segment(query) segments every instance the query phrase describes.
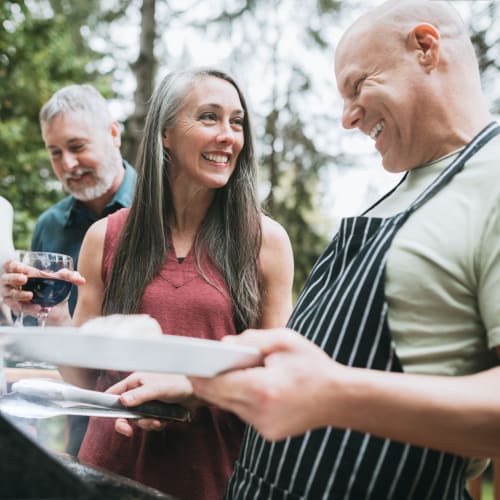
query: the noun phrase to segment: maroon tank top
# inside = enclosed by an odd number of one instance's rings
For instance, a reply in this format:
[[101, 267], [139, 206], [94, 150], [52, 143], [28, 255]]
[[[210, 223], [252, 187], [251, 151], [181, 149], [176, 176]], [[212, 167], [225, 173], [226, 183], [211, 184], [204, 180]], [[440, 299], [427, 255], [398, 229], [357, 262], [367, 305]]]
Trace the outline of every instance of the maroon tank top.
[[[81, 461], [92, 464], [133, 479], [183, 500], [216, 500], [222, 497], [240, 447], [244, 426], [236, 416], [213, 407], [201, 407], [193, 412], [192, 422], [170, 422], [162, 432], [146, 431], [136, 428], [132, 438], [123, 437], [114, 430], [114, 419], [92, 417], [78, 456]], [[193, 251], [189, 252], [181, 264], [177, 261], [174, 251], [170, 250], [160, 273], [145, 289], [139, 313], [148, 313], [159, 322], [164, 333], [210, 339], [219, 339], [228, 334], [236, 333], [231, 299], [225, 282], [208, 255], [202, 256], [202, 268], [207, 278], [202, 277], [197, 269]], [[108, 217], [103, 256], [103, 277], [105, 284], [109, 276], [117, 244], [129, 210], [123, 209]], [[125, 377], [126, 373], [114, 371], [101, 371], [95, 389], [102, 391]]]

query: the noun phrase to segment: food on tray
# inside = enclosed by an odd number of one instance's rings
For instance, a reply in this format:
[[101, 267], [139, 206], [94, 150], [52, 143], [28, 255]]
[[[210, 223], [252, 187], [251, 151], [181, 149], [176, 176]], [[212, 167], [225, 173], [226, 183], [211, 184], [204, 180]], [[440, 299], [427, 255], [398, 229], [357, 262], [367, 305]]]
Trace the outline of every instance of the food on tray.
[[94, 318], [84, 323], [80, 328], [80, 330], [87, 333], [104, 334], [133, 337], [154, 336], [162, 335], [162, 330], [158, 322], [153, 318], [147, 314], [113, 314], [111, 315]]

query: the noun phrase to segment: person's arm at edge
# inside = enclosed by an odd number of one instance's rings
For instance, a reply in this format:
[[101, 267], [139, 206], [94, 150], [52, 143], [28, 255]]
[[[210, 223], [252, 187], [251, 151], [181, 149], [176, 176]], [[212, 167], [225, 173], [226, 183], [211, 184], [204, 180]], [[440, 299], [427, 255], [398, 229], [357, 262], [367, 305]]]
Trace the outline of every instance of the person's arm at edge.
[[[355, 429], [396, 440], [467, 456], [487, 458], [500, 455], [500, 366], [471, 375], [456, 377], [399, 374], [370, 370], [351, 370], [351, 376], [342, 384], [347, 397], [347, 405], [344, 412], [341, 408], [335, 411], [342, 419], [342, 427], [350, 426]], [[497, 355], [500, 359], [500, 347], [496, 347]]]
[[[80, 326], [88, 320], [101, 315], [105, 287], [102, 278], [102, 260], [105, 234], [107, 225], [107, 219], [101, 219], [92, 225], [87, 232], [83, 241], [79, 256], [78, 271], [86, 278], [86, 283], [78, 288], [78, 299], [72, 322], [73, 326]], [[58, 369], [65, 381], [86, 388], [94, 389], [98, 370], [69, 366], [59, 366]]]
[[[13, 212], [13, 208], [10, 202], [4, 197], [0, 196], [0, 234], [2, 238], [2, 242], [0, 244], [0, 277], [3, 272], [3, 267], [6, 261], [14, 255], [14, 247], [12, 238]], [[3, 316], [7, 322], [12, 323], [9, 307], [3, 303], [3, 299], [0, 295], [0, 317]]]
[[263, 285], [263, 296], [262, 315], [260, 328], [269, 328], [285, 326], [292, 311], [292, 292], [294, 268], [294, 261], [292, 247], [286, 230], [274, 220], [262, 215], [262, 243], [259, 258], [260, 271], [262, 275]]
[[237, 337], [226, 337], [227, 341], [258, 347], [265, 354], [264, 367], [234, 371], [209, 379], [190, 377], [195, 395], [236, 414], [256, 428], [266, 439], [277, 440], [303, 433], [307, 430], [329, 426], [348, 428], [386, 438], [419, 446], [433, 448], [465, 456], [482, 457], [498, 456], [500, 447], [500, 366], [473, 375], [454, 377], [417, 375], [347, 367], [336, 363], [317, 346], [289, 329], [262, 331], [250, 330]]

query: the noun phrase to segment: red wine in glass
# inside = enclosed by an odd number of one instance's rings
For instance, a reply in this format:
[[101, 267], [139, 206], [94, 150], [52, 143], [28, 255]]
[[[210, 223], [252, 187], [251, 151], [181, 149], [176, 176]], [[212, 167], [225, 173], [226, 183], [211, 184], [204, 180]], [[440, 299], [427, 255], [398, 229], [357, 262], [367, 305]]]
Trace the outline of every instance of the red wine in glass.
[[27, 282], [22, 288], [33, 293], [32, 303], [42, 306], [42, 308], [50, 308], [60, 303], [66, 299], [70, 293], [72, 284], [68, 281], [54, 278], [36, 277], [30, 277]]
[[72, 284], [68, 281], [61, 279], [61, 270], [73, 271], [73, 261], [71, 256], [52, 252], [17, 251], [16, 255], [19, 261], [26, 265], [26, 272], [28, 279], [27, 283], [22, 287], [23, 290], [30, 291], [33, 295], [31, 303], [40, 306], [40, 310], [37, 314], [39, 326], [45, 327], [47, 317], [51, 308], [67, 300], [71, 290]]

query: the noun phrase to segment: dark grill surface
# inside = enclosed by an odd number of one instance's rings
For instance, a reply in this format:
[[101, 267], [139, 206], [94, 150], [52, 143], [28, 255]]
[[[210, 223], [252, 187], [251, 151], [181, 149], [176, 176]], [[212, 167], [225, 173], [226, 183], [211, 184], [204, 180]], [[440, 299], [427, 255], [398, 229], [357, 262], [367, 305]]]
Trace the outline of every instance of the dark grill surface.
[[30, 499], [45, 500], [57, 500], [61, 499], [76, 500], [176, 500], [171, 496], [162, 494], [158, 491], [117, 475], [81, 464], [74, 459], [56, 455], [39, 446], [35, 441], [14, 426], [5, 415], [0, 414], [0, 500], [26, 500]]

